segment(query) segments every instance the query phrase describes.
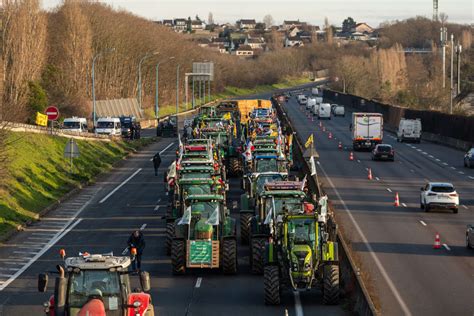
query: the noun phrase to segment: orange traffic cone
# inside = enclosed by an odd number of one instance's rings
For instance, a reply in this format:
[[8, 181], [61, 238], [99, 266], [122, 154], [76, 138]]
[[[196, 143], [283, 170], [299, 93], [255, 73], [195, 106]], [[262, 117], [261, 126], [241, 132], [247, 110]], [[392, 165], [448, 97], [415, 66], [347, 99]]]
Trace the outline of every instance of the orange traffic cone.
[[400, 206], [399, 197], [398, 191], [397, 193], [396, 191], [394, 205], [396, 207]]
[[368, 170], [368, 180], [372, 180], [373, 179], [371, 169], [370, 167]]
[[349, 156], [349, 160], [352, 161], [354, 160], [354, 156], [352, 151], [351, 151]]
[[342, 143], [340, 140], [338, 144], [338, 149], [342, 149]]
[[320, 120], [319, 125], [320, 129], [322, 126], [322, 122]]
[[330, 139], [332, 139], [332, 134], [330, 131], [328, 137]]
[[435, 241], [433, 247], [435, 249], [440, 249], [441, 247], [440, 238], [439, 233], [436, 233], [435, 237]]

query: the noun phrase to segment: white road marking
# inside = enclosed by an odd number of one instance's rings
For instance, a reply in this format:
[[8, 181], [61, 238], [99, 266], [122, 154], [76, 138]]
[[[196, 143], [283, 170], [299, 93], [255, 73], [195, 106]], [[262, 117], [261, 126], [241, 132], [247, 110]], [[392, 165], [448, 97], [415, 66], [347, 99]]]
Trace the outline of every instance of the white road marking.
[[366, 171], [370, 170], [367, 168], [366, 168], [365, 167]]
[[26, 239], [37, 240], [49, 240], [49, 237], [38, 237], [30, 236]]
[[160, 205], [156, 205], [154, 209], [154, 211], [158, 211], [160, 207]]
[[448, 164], [444, 162], [442, 164], [446, 166], [448, 166]]
[[303, 316], [303, 309], [301, 304], [300, 295], [298, 291], [294, 291], [293, 294], [294, 294], [295, 306], [295, 312], [296, 316]]
[[101, 204], [104, 202], [117, 191], [129, 181], [137, 174], [143, 169], [141, 168], [137, 169], [132, 175], [125, 180], [118, 186], [105, 197], [101, 200], [100, 199], [99, 204]]
[[457, 169], [454, 167], [453, 167], [449, 167], [453, 170]]
[[422, 154], [427, 155], [429, 155], [425, 152], [422, 152]]
[[359, 160], [356, 161], [359, 163], [361, 163], [361, 161]]
[[20, 251], [19, 251], [13, 251], [13, 253], [15, 253], [25, 255], [36, 255], [37, 252]]
[[64, 230], [57, 233], [54, 238], [50, 240], [46, 246], [33, 257], [23, 266], [14, 274], [9, 277], [10, 278], [0, 285], [0, 292], [2, 291], [11, 283], [17, 278], [37, 260], [62, 238], [72, 230], [76, 226], [83, 220], [79, 219]]
[[127, 254], [129, 250], [127, 246], [126, 248], [124, 248], [123, 252], [122, 250], [122, 255], [126, 255]]
[[391, 192], [393, 191], [389, 188], [387, 188], [388, 193], [389, 192]]
[[380, 261], [371, 245], [368, 241], [349, 209], [339, 193], [331, 179], [328, 176], [324, 169], [318, 161], [319, 168], [323, 173], [329, 184], [331, 186], [340, 202], [345, 211], [348, 215], [352, 223], [356, 229], [366, 247], [379, 270], [380, 270], [381, 274], [385, 281], [388, 285], [395, 298], [399, 304], [404, 314], [408, 316], [412, 315], [406, 304], [386, 271]]
[[466, 174], [464, 172], [460, 171], [457, 173], [464, 175], [462, 174]]
[[468, 209], [468, 207], [464, 205], [462, 205], [463, 208]]
[[401, 204], [405, 207], [406, 207], [408, 206], [404, 203]]
[[474, 177], [470, 176], [468, 177], [473, 180], [474, 180]]
[[443, 246], [446, 250], [450, 251], [451, 250], [449, 246], [447, 244], [443, 244]]
[[17, 268], [12, 268], [0, 267], [0, 270], [16, 271], [19, 269]]
[[427, 225], [424, 221], [420, 220], [419, 222], [424, 226], [428, 226]]
[[421, 149], [417, 149], [418, 153], [419, 152], [423, 151]]
[[430, 155], [427, 157], [434, 158], [434, 156], [432, 155]]
[[[175, 143], [173, 142], [169, 144], [169, 145], [159, 152], [160, 155], [166, 151], [168, 149]], [[153, 158], [151, 158], [150, 161], [153, 161]]]
[[379, 177], [375, 177], [377, 181], [380, 181]]
[[202, 280], [202, 277], [198, 277], [195, 285], [195, 288], [200, 288]]
[[55, 233], [56, 232], [46, 233], [33, 232], [32, 235], [46, 236], [50, 236], [50, 237], [54, 235]]
[[144, 224], [140, 227], [140, 231], [142, 231], [146, 228], [147, 224], [146, 223]]
[[440, 159], [436, 158], [435, 160], [438, 162], [440, 162]]

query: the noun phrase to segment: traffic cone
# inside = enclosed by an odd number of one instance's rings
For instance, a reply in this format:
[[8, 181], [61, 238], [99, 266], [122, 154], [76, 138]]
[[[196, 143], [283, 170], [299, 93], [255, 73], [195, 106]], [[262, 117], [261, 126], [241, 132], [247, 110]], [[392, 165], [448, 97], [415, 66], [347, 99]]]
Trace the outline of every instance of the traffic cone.
[[342, 143], [340, 140], [338, 144], [338, 149], [340, 149], [341, 151], [342, 147]]
[[399, 199], [399, 195], [398, 192], [396, 192], [395, 197], [394, 205], [395, 207], [399, 207], [400, 205]]
[[440, 238], [439, 233], [436, 233], [435, 237], [435, 241], [433, 247], [435, 249], [440, 249], [441, 247]]
[[351, 151], [349, 156], [349, 160], [352, 161], [354, 160], [354, 156], [352, 151]]
[[322, 128], [322, 122], [320, 120], [319, 124], [319, 127]]
[[330, 139], [332, 139], [332, 134], [330, 131], [328, 137]]
[[368, 180], [372, 180], [373, 179], [371, 169], [370, 167], [368, 170]]

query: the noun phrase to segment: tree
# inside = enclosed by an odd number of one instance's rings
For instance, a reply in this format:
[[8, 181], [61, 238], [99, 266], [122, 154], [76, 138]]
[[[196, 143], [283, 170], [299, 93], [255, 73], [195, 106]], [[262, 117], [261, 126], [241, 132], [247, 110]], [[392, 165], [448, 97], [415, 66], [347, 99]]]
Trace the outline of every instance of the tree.
[[28, 103], [27, 103], [29, 115], [33, 122], [37, 112], [43, 113], [48, 105], [48, 99], [45, 91], [41, 85], [37, 82], [29, 82], [29, 88]]
[[263, 19], [263, 23], [265, 24], [266, 28], [269, 28], [274, 25], [274, 21], [273, 17], [269, 14], [267, 14]]
[[442, 25], [446, 25], [446, 23], [448, 19], [448, 15], [446, 13], [442, 12], [439, 15], [439, 19]]
[[209, 12], [208, 19], [208, 23], [209, 25], [213, 25], [214, 24], [213, 13], [211, 12]]
[[346, 32], [351, 32], [351, 31], [354, 27], [355, 29], [356, 23], [352, 17], [349, 17], [345, 19], [342, 24], [342, 31], [348, 33]]

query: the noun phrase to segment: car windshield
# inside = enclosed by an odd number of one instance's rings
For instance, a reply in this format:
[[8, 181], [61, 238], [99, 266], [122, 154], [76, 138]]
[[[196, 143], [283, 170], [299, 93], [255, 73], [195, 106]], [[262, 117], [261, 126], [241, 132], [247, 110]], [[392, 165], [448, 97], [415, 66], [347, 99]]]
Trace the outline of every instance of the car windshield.
[[303, 209], [302, 199], [298, 197], [299, 198], [291, 197], [274, 197], [274, 199], [268, 197], [265, 202], [265, 208], [268, 210], [273, 207], [273, 202], [275, 206], [275, 211], [276, 215], [285, 213], [294, 214], [302, 213]]
[[256, 162], [256, 172], [277, 172], [278, 170], [277, 160], [275, 159], [257, 159]]
[[114, 122], [112, 121], [99, 121], [101, 122], [97, 122], [97, 128], [114, 128]]
[[294, 219], [288, 222], [288, 232], [290, 244], [310, 244], [313, 248], [316, 237], [315, 230], [315, 223], [313, 220], [301, 219]]
[[111, 272], [107, 270], [82, 270], [77, 273], [71, 273], [69, 281], [68, 302], [69, 308], [79, 308], [83, 306], [93, 297], [100, 298], [104, 303], [106, 310], [118, 310], [121, 302], [121, 292], [119, 274], [115, 272]]
[[185, 184], [187, 185], [183, 185], [183, 194], [186, 195], [191, 195], [196, 194], [194, 195], [205, 194], [210, 194], [211, 192], [211, 186], [208, 184], [202, 184], [198, 185], [194, 184]]
[[390, 152], [392, 148], [391, 146], [378, 146], [377, 149], [380, 152]]
[[261, 192], [262, 191], [265, 184], [271, 182], [278, 181], [282, 181], [283, 179], [283, 177], [279, 174], [272, 174], [268, 175], [260, 175], [257, 179], [256, 184], [257, 192]]
[[218, 206], [218, 202], [210, 202], [194, 201], [191, 205], [191, 212], [194, 214], [198, 213], [202, 215], [202, 217], [206, 218], [210, 216], [211, 213], [215, 211]]
[[454, 187], [452, 186], [441, 186], [433, 185], [431, 189], [432, 192], [445, 193], [450, 193], [455, 191]]
[[63, 125], [64, 129], [76, 129], [80, 128], [80, 123], [78, 122], [64, 122]]

